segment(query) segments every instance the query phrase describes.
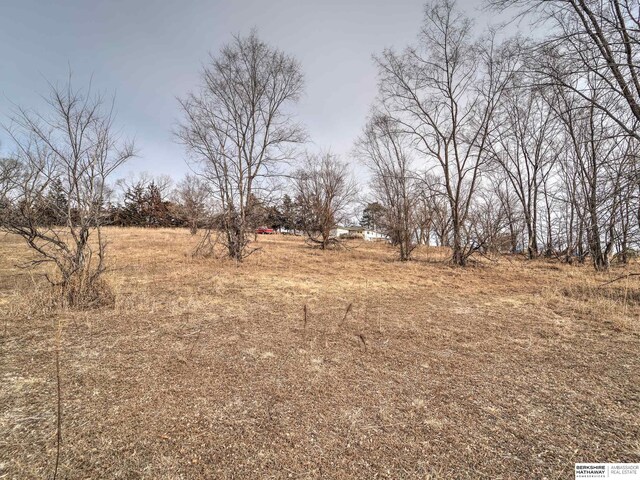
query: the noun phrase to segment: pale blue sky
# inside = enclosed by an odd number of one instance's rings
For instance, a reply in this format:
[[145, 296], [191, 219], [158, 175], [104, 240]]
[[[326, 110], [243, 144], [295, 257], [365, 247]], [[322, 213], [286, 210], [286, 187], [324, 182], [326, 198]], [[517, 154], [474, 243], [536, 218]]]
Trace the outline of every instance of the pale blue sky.
[[[97, 90], [116, 93], [117, 124], [125, 134], [136, 139], [139, 155], [118, 176], [134, 170], [179, 177], [187, 170], [183, 148], [174, 142], [171, 131], [180, 114], [176, 98], [197, 87], [202, 64], [236, 33], [245, 34], [254, 26], [263, 40], [293, 55], [301, 62], [306, 80], [305, 94], [298, 106], [299, 118], [307, 127], [312, 140], [320, 148], [328, 148], [346, 158], [363, 125], [376, 93], [376, 72], [371, 57], [391, 45], [400, 48], [415, 40], [423, 14], [423, 0], [330, 0], [318, 1], [296, 0], [247, 0], [230, 2], [207, 0], [186, 1], [118, 0], [0, 0], [0, 121], [6, 123], [12, 102], [35, 109], [42, 105], [39, 95], [47, 92], [47, 82], [64, 82], [71, 67], [76, 85], [84, 86], [92, 74]], [[488, 18], [479, 12], [481, 1], [468, 0], [460, 3], [471, 17]], [[0, 152], [7, 153], [11, 147], [5, 134], [0, 133]]]

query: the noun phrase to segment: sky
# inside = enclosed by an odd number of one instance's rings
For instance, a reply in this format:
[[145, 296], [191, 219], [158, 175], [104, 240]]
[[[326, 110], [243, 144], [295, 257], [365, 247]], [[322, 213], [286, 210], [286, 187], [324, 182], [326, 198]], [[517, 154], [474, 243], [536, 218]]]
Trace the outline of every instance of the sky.
[[[424, 0], [261, 0], [220, 1], [216, 0], [101, 0], [0, 0], [0, 122], [7, 125], [13, 104], [37, 110], [43, 106], [42, 96], [48, 92], [48, 82], [64, 84], [71, 70], [74, 85], [84, 88], [92, 77], [92, 89], [116, 96], [116, 125], [125, 136], [135, 139], [138, 155], [120, 171], [118, 176], [139, 172], [178, 178], [188, 171], [184, 148], [175, 142], [172, 131], [181, 117], [177, 99], [198, 88], [203, 64], [236, 34], [247, 35], [253, 27], [263, 41], [292, 55], [300, 61], [306, 80], [305, 93], [295, 109], [311, 138], [310, 150], [330, 150], [347, 161], [354, 142], [360, 133], [377, 92], [377, 72], [371, 56], [388, 47], [402, 48], [415, 41], [423, 16]], [[457, 4], [483, 27], [489, 15], [481, 10], [481, 0], [460, 0]], [[5, 133], [0, 131], [0, 154], [8, 154], [12, 147]]]

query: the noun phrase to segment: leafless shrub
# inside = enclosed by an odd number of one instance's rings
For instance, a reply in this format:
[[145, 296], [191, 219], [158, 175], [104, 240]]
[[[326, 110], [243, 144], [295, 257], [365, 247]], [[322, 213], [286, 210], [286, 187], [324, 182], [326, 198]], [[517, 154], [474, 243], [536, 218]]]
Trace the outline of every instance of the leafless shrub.
[[174, 194], [178, 201], [180, 216], [185, 219], [189, 226], [190, 231], [192, 235], [196, 234], [200, 226], [209, 219], [211, 215], [208, 208], [208, 204], [211, 194], [209, 187], [204, 179], [197, 175], [189, 174], [184, 177], [182, 181], [178, 183]]
[[213, 230], [209, 228], [210, 229], [206, 229], [202, 237], [194, 249], [192, 253], [192, 257], [208, 258], [215, 256], [216, 246], [218, 242], [219, 232]]
[[[20, 166], [11, 168], [10, 186], [5, 194], [9, 204], [0, 216], [0, 229], [23, 237], [38, 258], [30, 262], [31, 266], [46, 263], [54, 264], [57, 273], [52, 277], [46, 276], [57, 290], [64, 305], [76, 307], [94, 306], [113, 303], [113, 295], [101, 276], [105, 270], [106, 241], [102, 235], [103, 207], [108, 194], [107, 181], [113, 171], [134, 155], [133, 144], [121, 141], [113, 126], [113, 103], [106, 105], [102, 96], [73, 89], [70, 78], [64, 87], [51, 86], [47, 104], [49, 109], [48, 113], [35, 113], [17, 106], [10, 125], [5, 128], [17, 147], [14, 161]], [[52, 212], [55, 224], [42, 212]], [[50, 194], [54, 188], [57, 195]]]

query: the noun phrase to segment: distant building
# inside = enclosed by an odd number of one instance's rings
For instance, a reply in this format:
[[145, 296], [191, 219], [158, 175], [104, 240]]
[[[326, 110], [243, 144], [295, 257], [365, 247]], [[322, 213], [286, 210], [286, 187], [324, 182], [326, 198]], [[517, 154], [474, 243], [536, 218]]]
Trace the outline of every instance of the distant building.
[[337, 227], [331, 230], [330, 235], [333, 237], [337, 237], [337, 238], [345, 236], [348, 236], [350, 232], [348, 228], [346, 227], [341, 226], [337, 226]]
[[385, 234], [381, 232], [379, 232], [372, 230], [364, 230], [363, 233], [363, 239], [366, 241], [388, 241], [389, 239], [388, 235]]
[[344, 237], [347, 238], [360, 238], [366, 241], [383, 241], [388, 240], [388, 236], [383, 233], [360, 226], [338, 226], [331, 231], [331, 236], [338, 238]]

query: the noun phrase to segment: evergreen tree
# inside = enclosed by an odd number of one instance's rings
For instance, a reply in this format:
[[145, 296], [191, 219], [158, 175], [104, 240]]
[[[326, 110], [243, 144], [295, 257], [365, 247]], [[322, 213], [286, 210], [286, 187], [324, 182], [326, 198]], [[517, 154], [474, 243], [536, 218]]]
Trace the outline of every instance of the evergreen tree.
[[283, 197], [280, 209], [281, 221], [281, 226], [287, 230], [291, 231], [296, 229], [296, 212], [295, 205], [293, 201], [289, 195], [285, 194]]
[[360, 225], [368, 229], [375, 230], [379, 228], [382, 221], [382, 217], [384, 212], [384, 208], [381, 204], [377, 202], [373, 202], [368, 204], [363, 211], [362, 216], [360, 220]]
[[146, 226], [158, 227], [167, 226], [171, 223], [169, 213], [168, 202], [164, 201], [162, 197], [162, 191], [154, 181], [152, 181], [147, 188], [145, 200], [145, 214]]
[[69, 202], [66, 191], [60, 179], [55, 179], [49, 188], [47, 195], [46, 203], [49, 211], [48, 215], [51, 222], [56, 225], [63, 225], [68, 217]]
[[125, 193], [124, 204], [122, 211], [122, 222], [123, 226], [143, 226], [146, 222], [146, 215], [147, 193], [144, 185], [141, 181], [129, 187], [128, 187]]

